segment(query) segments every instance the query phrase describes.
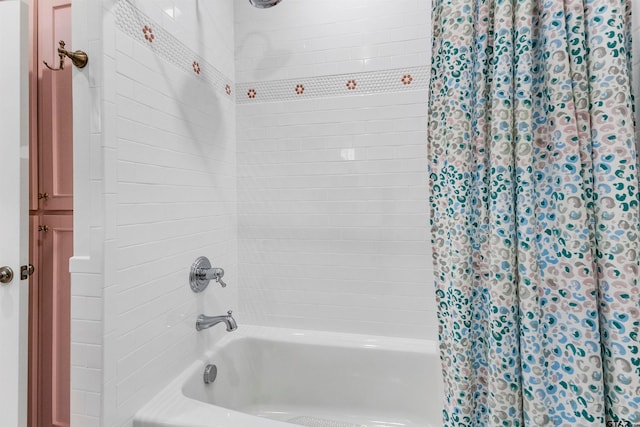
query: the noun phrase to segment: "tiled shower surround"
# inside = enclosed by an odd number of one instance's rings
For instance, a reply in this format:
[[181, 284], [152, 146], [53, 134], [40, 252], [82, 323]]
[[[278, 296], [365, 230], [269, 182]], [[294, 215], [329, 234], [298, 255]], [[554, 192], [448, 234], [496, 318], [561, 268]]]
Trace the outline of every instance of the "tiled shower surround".
[[[72, 427], [130, 426], [133, 414], [225, 331], [220, 326], [197, 334], [193, 324], [198, 313], [221, 314], [232, 308], [239, 325], [253, 324], [423, 338], [436, 338], [428, 223], [426, 160], [426, 120], [430, 6], [429, 0], [285, 0], [273, 9], [257, 10], [243, 0], [74, 0], [73, 48], [90, 52], [90, 67], [74, 73], [75, 203], [76, 255], [72, 260]], [[192, 294], [187, 281], [189, 266], [199, 254], [208, 256], [214, 265], [225, 268], [227, 289], [213, 284], [203, 294]]]
[[426, 113], [430, 11], [426, 1], [377, 2], [347, 1], [305, 2], [284, 2], [266, 12], [236, 4], [236, 62], [238, 213], [240, 307], [244, 322], [265, 325], [435, 339], [435, 318], [429, 245], [426, 181]]
[[426, 119], [430, 8], [425, 1], [371, 2], [359, 1], [283, 2], [276, 8], [262, 11], [237, 4], [235, 11], [238, 191], [238, 217], [240, 306], [244, 322], [265, 325], [435, 339], [435, 318], [429, 245], [426, 175]]

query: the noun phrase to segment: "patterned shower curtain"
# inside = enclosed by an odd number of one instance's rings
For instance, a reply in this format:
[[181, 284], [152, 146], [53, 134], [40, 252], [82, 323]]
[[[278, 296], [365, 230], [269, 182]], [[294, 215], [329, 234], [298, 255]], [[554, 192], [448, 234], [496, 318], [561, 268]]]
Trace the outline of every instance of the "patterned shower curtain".
[[434, 0], [433, 31], [434, 42], [429, 113], [429, 171], [432, 237], [441, 356], [446, 389], [444, 423], [446, 427], [477, 426], [640, 426], [640, 211], [631, 78], [631, 0]]

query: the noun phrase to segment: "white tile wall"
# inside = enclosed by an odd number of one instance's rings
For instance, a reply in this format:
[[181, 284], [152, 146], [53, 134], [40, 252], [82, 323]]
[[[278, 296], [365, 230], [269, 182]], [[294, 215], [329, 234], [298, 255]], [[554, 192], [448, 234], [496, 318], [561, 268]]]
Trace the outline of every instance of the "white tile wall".
[[[197, 75], [157, 59], [143, 39], [138, 40], [116, 33], [116, 186], [115, 215], [116, 234], [112, 261], [113, 277], [105, 286], [113, 291], [113, 301], [105, 308], [114, 321], [110, 332], [114, 347], [115, 367], [113, 382], [115, 388], [116, 426], [128, 425], [135, 411], [172, 378], [202, 353], [203, 347], [210, 338], [219, 336], [221, 332], [213, 330], [197, 334], [194, 327], [196, 316], [202, 312], [219, 315], [237, 307], [236, 286], [237, 276], [235, 110], [232, 100], [215, 89]], [[225, 268], [227, 281], [234, 285], [224, 290], [214, 285], [203, 294], [194, 294], [187, 283], [189, 267], [199, 255], [207, 255], [216, 266]], [[233, 19], [229, 8], [227, 20]]]
[[[324, 99], [292, 100], [295, 96], [281, 96], [280, 102], [257, 103], [239, 98], [237, 106], [239, 250], [240, 298], [243, 318], [250, 323], [267, 325], [425, 338], [436, 338], [436, 322], [428, 225], [426, 161], [427, 89], [404, 91], [401, 84], [398, 76], [398, 89], [365, 95], [337, 92], [327, 87]], [[236, 55], [238, 80], [248, 79], [269, 88], [275, 78], [296, 77], [325, 81], [324, 75], [386, 69], [399, 65], [407, 67], [428, 67], [430, 9], [426, 1], [360, 2], [286, 0], [273, 9], [259, 11], [239, 1], [236, 5]]]
[[425, 129], [426, 123], [426, 90], [407, 93], [361, 96], [357, 97], [238, 106], [238, 165], [239, 263], [241, 308], [244, 320], [255, 324], [425, 338], [435, 338], [435, 320], [429, 240], [426, 183]]
[[[80, 94], [76, 95], [78, 120], [76, 141], [90, 141], [90, 145], [77, 144], [84, 155], [77, 162], [79, 199], [80, 238], [90, 238], [76, 245], [76, 256], [72, 263], [73, 275], [72, 426], [130, 426], [133, 414], [175, 375], [200, 355], [211, 340], [218, 339], [225, 331], [211, 330], [196, 335], [195, 319], [199, 313], [222, 313], [237, 307], [237, 261], [235, 111], [233, 99], [213, 85], [205, 70], [196, 75], [189, 63], [187, 67], [156, 54], [159, 39], [152, 45], [142, 38], [120, 30], [116, 22], [117, 1], [87, 2], [80, 0], [74, 6], [77, 39], [75, 45], [90, 45], [91, 65], [85, 73], [75, 73]], [[192, 51], [223, 76], [233, 76], [233, 10], [231, 2], [215, 0], [197, 8], [189, 2], [131, 2], [151, 10], [173, 6], [176, 17], [170, 25], [164, 17], [162, 32], [157, 26], [157, 33], [182, 44], [179, 52]], [[189, 265], [201, 254], [210, 257], [214, 264], [225, 268], [228, 288], [211, 287], [206, 293], [195, 295], [188, 286]], [[225, 35], [215, 38], [218, 31]], [[206, 42], [211, 37], [216, 43]]]
[[[156, 61], [160, 60], [170, 63], [189, 74], [193, 73], [197, 74], [199, 80], [211, 86], [211, 93], [231, 96], [232, 80], [219, 68], [228, 68], [233, 62], [233, 56], [228, 56], [226, 63], [220, 64], [211, 63], [202, 55], [191, 49], [181, 40], [163, 27], [160, 22], [154, 20], [139, 9], [136, 8], [130, 0], [117, 1], [114, 9], [117, 27], [123, 34], [118, 33], [120, 38], [127, 36], [141, 42], [148, 48], [143, 55], [148, 58], [153, 57]], [[172, 10], [174, 14], [179, 14], [173, 9], [167, 9]]]
[[105, 167], [107, 159], [104, 155], [108, 145], [103, 125], [108, 102], [103, 96], [104, 82], [103, 73], [108, 63], [103, 51], [103, 42], [109, 29], [107, 25], [103, 26], [103, 3], [90, 0], [74, 0], [72, 11], [73, 31], [71, 44], [90, 53], [90, 65], [83, 70], [73, 69], [74, 101], [74, 209], [74, 256], [70, 261], [72, 302], [71, 329], [71, 426], [101, 427], [103, 416], [104, 341], [104, 242], [108, 235], [106, 226], [109, 212], [105, 208], [106, 194]]
[[224, 75], [234, 77], [234, 25], [233, 16], [233, 12], [235, 0], [208, 0], [204, 1], [190, 0], [130, 0], [131, 4], [151, 19], [161, 25], [163, 29], [167, 31], [177, 38], [189, 49], [200, 54], [209, 62], [216, 65]]
[[252, 7], [247, 0], [235, 0], [235, 10], [236, 82], [247, 82], [272, 80], [391, 69], [428, 64], [430, 0], [316, 0], [285, 0], [276, 7], [262, 10]]

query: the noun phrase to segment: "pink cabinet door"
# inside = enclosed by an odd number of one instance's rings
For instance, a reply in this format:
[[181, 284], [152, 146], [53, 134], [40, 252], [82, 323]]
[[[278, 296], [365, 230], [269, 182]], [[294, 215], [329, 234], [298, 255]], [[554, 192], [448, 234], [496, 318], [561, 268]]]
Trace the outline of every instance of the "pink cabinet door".
[[70, 304], [71, 300], [69, 260], [73, 253], [73, 215], [41, 215], [37, 231], [37, 243], [40, 249], [39, 262], [39, 288], [38, 292], [39, 306], [39, 363], [38, 370], [40, 371], [38, 407], [39, 417], [39, 426], [69, 427], [70, 417]]
[[32, 87], [34, 94], [32, 101], [32, 116], [37, 118], [30, 128], [36, 132], [30, 152], [35, 154], [31, 177], [37, 181], [37, 188], [32, 188], [32, 262], [37, 270], [31, 281], [31, 349], [29, 406], [30, 427], [70, 427], [70, 308], [71, 304], [69, 259], [73, 254], [73, 178], [72, 65], [67, 58], [64, 71], [50, 71], [42, 61], [56, 68], [60, 65], [57, 50], [60, 40], [66, 41], [66, 50], [75, 50], [71, 43], [71, 0], [31, 0], [33, 14], [33, 51]]
[[71, 44], [71, 0], [38, 0], [38, 124], [38, 147], [40, 209], [51, 210], [73, 210], [72, 136], [73, 132], [72, 111], [72, 67], [70, 60], [66, 59], [65, 70], [56, 72], [48, 69], [41, 61], [46, 61], [50, 66], [59, 67], [58, 49], [60, 39], [66, 41], [66, 50], [75, 50]]

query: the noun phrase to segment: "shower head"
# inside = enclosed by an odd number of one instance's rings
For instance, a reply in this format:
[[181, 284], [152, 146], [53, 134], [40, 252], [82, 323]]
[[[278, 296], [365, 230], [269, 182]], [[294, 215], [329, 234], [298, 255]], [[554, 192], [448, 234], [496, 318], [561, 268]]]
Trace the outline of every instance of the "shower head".
[[249, 0], [249, 1], [253, 6], [257, 8], [264, 9], [272, 7], [276, 5], [282, 1], [283, 0]]

